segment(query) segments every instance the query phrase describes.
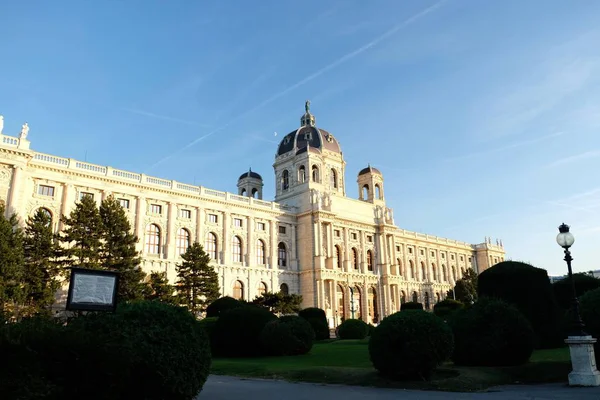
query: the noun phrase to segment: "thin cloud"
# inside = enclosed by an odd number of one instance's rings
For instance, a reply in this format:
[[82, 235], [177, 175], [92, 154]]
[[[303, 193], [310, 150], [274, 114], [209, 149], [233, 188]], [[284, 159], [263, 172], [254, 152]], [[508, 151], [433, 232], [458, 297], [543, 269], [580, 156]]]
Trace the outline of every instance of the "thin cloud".
[[202, 127], [206, 127], [209, 125], [199, 123], [194, 121], [186, 120], [178, 118], [162, 115], [141, 110], [137, 109], [125, 108], [121, 108], [121, 110], [132, 113], [158, 119], [179, 123], [193, 126]]
[[568, 164], [582, 160], [591, 158], [595, 158], [600, 156], [600, 150], [594, 150], [592, 151], [588, 151], [580, 154], [567, 157], [557, 160], [547, 165], [546, 168], [551, 168], [562, 165]]
[[368, 43], [349, 53], [301, 80], [295, 84], [272, 96], [255, 107], [237, 116], [224, 125], [209, 132], [201, 136], [174, 152], [159, 160], [149, 168], [152, 169], [171, 158], [177, 154], [195, 145], [203, 140], [224, 129], [245, 116], [253, 113], [299, 87], [309, 82], [331, 70], [361, 54], [373, 47], [394, 34], [401, 29], [413, 23], [419, 19], [435, 11], [444, 4], [447, 0], [441, 0], [433, 5], [417, 13], [396, 25], [381, 35], [377, 37]]

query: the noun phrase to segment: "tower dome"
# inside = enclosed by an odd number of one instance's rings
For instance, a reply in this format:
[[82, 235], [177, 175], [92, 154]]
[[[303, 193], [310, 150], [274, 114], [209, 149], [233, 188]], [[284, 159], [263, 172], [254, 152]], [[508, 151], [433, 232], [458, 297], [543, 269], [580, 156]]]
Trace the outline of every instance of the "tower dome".
[[255, 198], [262, 199], [262, 191], [264, 184], [261, 175], [252, 171], [250, 167], [249, 170], [241, 175], [238, 180], [237, 186], [238, 188], [238, 194], [241, 196], [246, 196]]
[[310, 111], [310, 100], [305, 101], [305, 112], [300, 119], [301, 126], [297, 129], [284, 136], [279, 145], [276, 156], [280, 156], [292, 152], [296, 154], [308, 151], [315, 152], [319, 152], [328, 151], [340, 154], [342, 153], [339, 143], [335, 137], [327, 131], [316, 127], [316, 118]]

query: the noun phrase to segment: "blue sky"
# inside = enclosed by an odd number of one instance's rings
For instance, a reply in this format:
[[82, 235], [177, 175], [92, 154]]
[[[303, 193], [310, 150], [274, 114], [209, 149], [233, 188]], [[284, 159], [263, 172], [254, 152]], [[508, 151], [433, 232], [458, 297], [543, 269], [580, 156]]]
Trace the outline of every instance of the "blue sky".
[[183, 1], [64, 2], [6, 2], [0, 6], [0, 114], [5, 116], [5, 134], [16, 134], [24, 121], [28, 121], [34, 150], [234, 192], [237, 177], [250, 167], [264, 176], [266, 198], [274, 194], [273, 159], [279, 137], [298, 126], [305, 99], [311, 99], [318, 126], [330, 131], [340, 140], [346, 161], [347, 195], [357, 197], [356, 173], [369, 163], [383, 170], [387, 203], [394, 208], [396, 224], [406, 229], [477, 243], [489, 236], [502, 239], [510, 258], [529, 261], [559, 275], [566, 270], [555, 237], [559, 223], [569, 222], [577, 240], [573, 250], [575, 271], [599, 269], [597, 244], [600, 239], [600, 183], [596, 171], [600, 166], [600, 1], [504, 0], [390, 1]]

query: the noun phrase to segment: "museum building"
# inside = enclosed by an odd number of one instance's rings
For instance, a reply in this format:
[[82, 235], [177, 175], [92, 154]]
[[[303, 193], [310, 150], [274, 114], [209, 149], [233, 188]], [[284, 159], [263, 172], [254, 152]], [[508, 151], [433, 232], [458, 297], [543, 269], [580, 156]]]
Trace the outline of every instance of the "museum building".
[[307, 102], [298, 128], [284, 136], [277, 148], [273, 166], [277, 185], [274, 201], [263, 201], [263, 178], [251, 169], [239, 176], [236, 193], [225, 192], [31, 150], [27, 122], [17, 136], [2, 135], [3, 120], [0, 115], [0, 201], [6, 205], [7, 213], [15, 212], [23, 220], [41, 207], [51, 218], [54, 231], [62, 230], [60, 215], [69, 215], [77, 200], [89, 195], [98, 202], [110, 195], [115, 196], [123, 207], [139, 240], [138, 246], [146, 272], [165, 271], [172, 282], [176, 280], [175, 265], [181, 261], [181, 255], [191, 243], [196, 241], [202, 244], [219, 276], [222, 294], [250, 300], [266, 292], [296, 293], [303, 295], [303, 307], [316, 306], [325, 310], [332, 327], [351, 317], [375, 323], [383, 317], [399, 310], [402, 302], [419, 301], [429, 308], [442, 299], [468, 267], [480, 272], [503, 260], [505, 252], [501, 241], [486, 238], [485, 243], [473, 244], [404, 230], [395, 225], [392, 209], [386, 206], [383, 174], [378, 169], [368, 166], [357, 173], [359, 199], [346, 197], [345, 163], [339, 142], [329, 131], [319, 128]]

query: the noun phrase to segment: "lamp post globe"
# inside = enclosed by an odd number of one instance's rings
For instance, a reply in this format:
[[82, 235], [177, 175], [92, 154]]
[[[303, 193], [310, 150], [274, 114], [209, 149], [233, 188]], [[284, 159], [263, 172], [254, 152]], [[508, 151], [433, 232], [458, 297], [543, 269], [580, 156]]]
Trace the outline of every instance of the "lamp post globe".
[[575, 239], [571, 232], [570, 231], [570, 227], [564, 223], [559, 226], [559, 233], [556, 238], [556, 240], [559, 246], [566, 249], [570, 248], [574, 243]]
[[563, 222], [558, 228], [559, 229], [559, 233], [556, 238], [557, 243], [564, 249], [564, 253], [565, 255], [564, 260], [567, 264], [568, 270], [568, 278], [571, 284], [573, 309], [574, 318], [572, 332], [572, 336], [584, 336], [588, 335], [584, 331], [584, 325], [580, 315], [579, 307], [579, 303], [573, 278], [571, 262], [573, 261], [569, 248], [572, 246], [575, 240], [574, 237], [570, 231], [570, 227]]

